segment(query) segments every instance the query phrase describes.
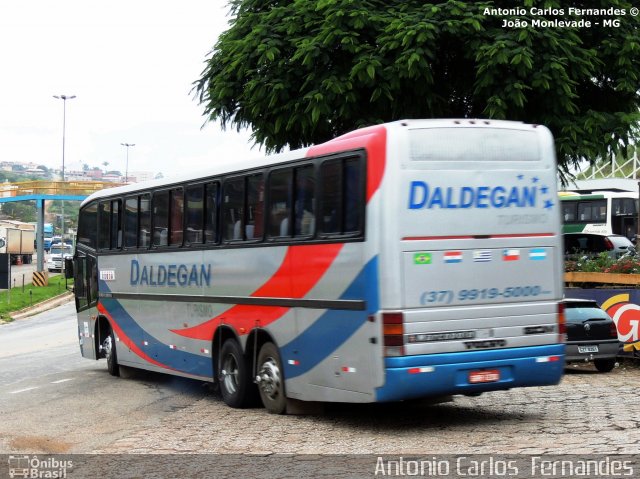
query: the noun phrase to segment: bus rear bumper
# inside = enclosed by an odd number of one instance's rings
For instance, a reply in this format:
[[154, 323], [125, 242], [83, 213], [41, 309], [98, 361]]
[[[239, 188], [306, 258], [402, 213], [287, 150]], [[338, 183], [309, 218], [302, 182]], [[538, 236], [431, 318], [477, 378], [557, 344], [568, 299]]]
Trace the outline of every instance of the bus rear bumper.
[[[376, 390], [376, 401], [384, 402], [456, 394], [474, 394], [517, 387], [553, 385], [560, 382], [565, 364], [565, 344], [560, 344], [485, 351], [471, 351], [465, 352], [385, 358], [385, 384]], [[488, 380], [490, 382], [474, 382], [469, 378], [472, 372], [476, 378]]]

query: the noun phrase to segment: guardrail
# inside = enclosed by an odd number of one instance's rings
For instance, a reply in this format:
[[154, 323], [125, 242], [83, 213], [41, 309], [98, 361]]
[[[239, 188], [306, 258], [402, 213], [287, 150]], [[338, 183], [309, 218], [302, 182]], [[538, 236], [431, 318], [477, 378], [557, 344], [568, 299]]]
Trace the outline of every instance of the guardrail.
[[38, 181], [29, 181], [0, 184], [0, 197], [4, 198], [31, 195], [74, 195], [78, 196], [85, 195], [87, 196], [97, 191], [108, 188], [122, 186], [127, 183], [118, 183], [102, 181]]

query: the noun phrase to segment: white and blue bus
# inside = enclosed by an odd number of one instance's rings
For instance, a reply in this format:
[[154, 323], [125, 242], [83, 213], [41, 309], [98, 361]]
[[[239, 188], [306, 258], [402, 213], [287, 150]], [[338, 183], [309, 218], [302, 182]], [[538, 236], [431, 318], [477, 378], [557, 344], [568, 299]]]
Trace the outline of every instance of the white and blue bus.
[[556, 166], [552, 135], [545, 127], [505, 121], [457, 120], [407, 120], [361, 129], [316, 146], [230, 166], [214, 165], [204, 173], [104, 190], [91, 195], [81, 205], [74, 269], [79, 339], [83, 357], [106, 360], [109, 372], [117, 376], [121, 367], [139, 368], [219, 383], [224, 402], [233, 407], [245, 407], [260, 399], [269, 412], [282, 413], [304, 401], [341, 402], [378, 402], [477, 394], [516, 387], [558, 384], [564, 368], [564, 323], [562, 307], [561, 225], [556, 185]]

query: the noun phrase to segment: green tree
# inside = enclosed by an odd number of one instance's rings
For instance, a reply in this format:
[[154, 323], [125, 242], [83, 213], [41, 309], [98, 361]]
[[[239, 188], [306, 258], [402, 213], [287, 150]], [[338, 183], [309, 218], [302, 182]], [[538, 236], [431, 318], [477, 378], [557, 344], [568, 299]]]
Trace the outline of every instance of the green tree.
[[13, 220], [25, 222], [36, 222], [36, 206], [34, 201], [17, 201], [2, 204], [2, 212], [9, 218]]
[[[230, 0], [232, 18], [229, 29], [220, 36], [193, 88], [209, 120], [219, 120], [224, 127], [252, 128], [254, 140], [270, 151], [322, 142], [357, 127], [405, 118], [485, 118], [517, 120], [549, 126], [555, 137], [559, 162], [564, 171], [582, 157], [592, 161], [624, 149], [637, 133], [640, 102], [640, 41], [638, 17], [629, 14], [632, 2], [584, 0], [572, 5], [584, 8], [620, 8], [627, 14], [619, 17], [571, 15], [566, 2], [526, 0], [518, 5], [526, 10], [526, 15], [512, 16], [490, 13], [484, 9], [513, 8], [514, 2], [500, 1], [427, 3], [423, 0], [296, 0], [289, 2], [257, 0]], [[532, 27], [532, 20], [591, 20], [592, 27]], [[543, 16], [530, 14], [530, 7], [563, 9], [564, 13]], [[503, 20], [527, 20], [528, 27], [503, 27]], [[601, 20], [618, 18], [620, 27], [604, 27]]]
[[80, 203], [79, 201], [57, 200], [53, 200], [48, 208], [48, 213], [54, 226], [55, 234], [59, 235], [62, 230], [62, 220], [64, 216], [65, 229], [64, 230], [66, 234], [70, 229], [77, 230], [77, 225]]

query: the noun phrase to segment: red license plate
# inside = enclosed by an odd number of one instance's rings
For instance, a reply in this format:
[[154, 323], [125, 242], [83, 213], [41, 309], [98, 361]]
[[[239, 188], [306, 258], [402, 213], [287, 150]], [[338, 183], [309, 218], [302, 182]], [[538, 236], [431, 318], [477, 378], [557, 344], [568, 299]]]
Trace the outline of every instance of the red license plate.
[[499, 370], [493, 369], [495, 370], [488, 370], [470, 371], [468, 379], [470, 384], [485, 383], [496, 382], [500, 380], [500, 374]]

